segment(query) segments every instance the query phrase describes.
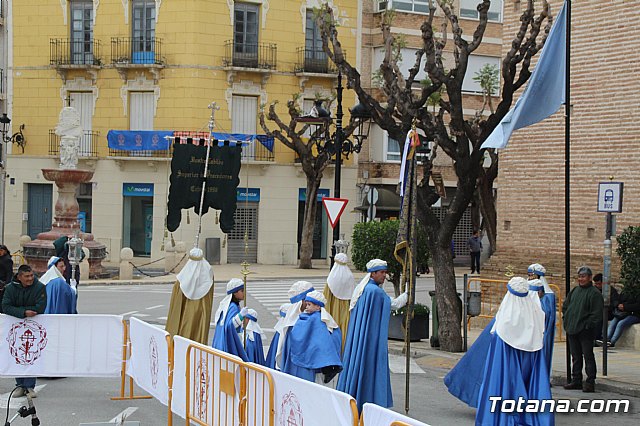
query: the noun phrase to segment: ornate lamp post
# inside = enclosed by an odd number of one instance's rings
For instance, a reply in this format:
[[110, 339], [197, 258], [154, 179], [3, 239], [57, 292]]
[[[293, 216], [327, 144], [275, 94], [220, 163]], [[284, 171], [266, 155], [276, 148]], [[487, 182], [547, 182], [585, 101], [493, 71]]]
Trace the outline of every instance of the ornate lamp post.
[[75, 289], [77, 285], [77, 280], [76, 282], [75, 275], [76, 269], [79, 265], [82, 259], [83, 255], [83, 240], [79, 238], [77, 232], [72, 238], [68, 240], [68, 256], [69, 262], [72, 267], [70, 283], [71, 287]]
[[[331, 122], [330, 113], [323, 109], [320, 101], [317, 102], [311, 115], [300, 117], [298, 121], [314, 126], [324, 126], [324, 131], [311, 132], [311, 138], [319, 153], [326, 153], [330, 157], [335, 155], [335, 172], [334, 197], [339, 198], [340, 194], [342, 155], [348, 158], [351, 153], [359, 153], [363, 143], [368, 137], [371, 121], [371, 115], [366, 106], [359, 104], [350, 110], [351, 116], [358, 120], [358, 127], [351, 140], [345, 137], [342, 124], [343, 115], [342, 100], [343, 89], [341, 72], [339, 70], [336, 91], [337, 108], [334, 133], [331, 135], [329, 126]], [[335, 256], [337, 252], [337, 244], [340, 239], [340, 225], [338, 220], [333, 230], [333, 240], [331, 260], [331, 266], [333, 266]]]

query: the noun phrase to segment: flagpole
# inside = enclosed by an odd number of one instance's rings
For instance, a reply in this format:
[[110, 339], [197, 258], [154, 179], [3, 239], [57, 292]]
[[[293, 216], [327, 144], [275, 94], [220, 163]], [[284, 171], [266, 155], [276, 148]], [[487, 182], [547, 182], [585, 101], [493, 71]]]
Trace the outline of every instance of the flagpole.
[[[565, 275], [566, 279], [565, 292], [565, 300], [571, 289], [571, 271], [570, 258], [571, 254], [570, 243], [570, 119], [571, 113], [570, 90], [570, 56], [571, 34], [571, 0], [566, 0], [566, 27], [565, 84]], [[568, 338], [566, 344], [566, 356], [567, 380], [571, 383], [571, 358]]]

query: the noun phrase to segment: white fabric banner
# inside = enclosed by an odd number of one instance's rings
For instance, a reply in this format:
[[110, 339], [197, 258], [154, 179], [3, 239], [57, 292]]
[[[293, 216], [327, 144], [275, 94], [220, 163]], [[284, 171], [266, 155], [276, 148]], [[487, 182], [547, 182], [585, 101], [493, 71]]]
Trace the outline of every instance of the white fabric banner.
[[363, 420], [363, 426], [388, 426], [395, 421], [400, 421], [413, 426], [428, 426], [428, 424], [421, 422], [377, 405], [370, 403], [365, 403], [363, 406], [362, 416]]
[[[353, 398], [348, 394], [289, 375], [284, 373], [269, 369], [275, 384], [275, 399], [274, 404], [276, 425], [352, 425], [357, 423], [351, 408], [350, 402]], [[264, 398], [268, 397], [268, 386], [264, 391]], [[250, 417], [249, 424], [253, 424]], [[258, 392], [257, 399], [261, 396]], [[263, 402], [257, 401], [257, 405]], [[252, 410], [248, 410], [251, 416]], [[268, 404], [268, 400], [263, 403]]]
[[169, 333], [134, 317], [130, 318], [130, 327], [131, 355], [127, 364], [127, 374], [142, 388], [164, 405], [168, 405], [169, 369], [169, 351], [167, 339]]
[[0, 376], [19, 377], [117, 377], [121, 375], [122, 361], [123, 333], [122, 316], [110, 315], [39, 315], [29, 318], [21, 319], [6, 315], [0, 315]]
[[[236, 365], [242, 363], [241, 359], [229, 354], [221, 352], [199, 343], [179, 336], [174, 336], [174, 374], [172, 394], [172, 411], [181, 417], [186, 419], [186, 375], [190, 374], [191, 380], [189, 391], [191, 414], [206, 424], [235, 426], [239, 424], [238, 405], [239, 379]], [[186, 358], [189, 345], [195, 346], [190, 352], [191, 364], [191, 372], [186, 371]], [[218, 356], [204, 352], [201, 348], [230, 358], [236, 362], [231, 362]], [[221, 374], [225, 374], [226, 380], [221, 384]], [[232, 393], [225, 393], [224, 389]]]

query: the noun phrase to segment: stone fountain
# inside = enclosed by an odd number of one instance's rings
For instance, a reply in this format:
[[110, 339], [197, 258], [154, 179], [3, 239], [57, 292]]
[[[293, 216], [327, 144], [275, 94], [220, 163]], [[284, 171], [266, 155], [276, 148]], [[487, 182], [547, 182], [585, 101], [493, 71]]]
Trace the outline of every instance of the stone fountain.
[[38, 234], [37, 238], [24, 246], [24, 254], [29, 265], [38, 273], [46, 271], [48, 259], [56, 253], [52, 242], [62, 236], [66, 236], [70, 238], [75, 234], [84, 241], [84, 245], [89, 251], [89, 275], [93, 277], [102, 273], [103, 268], [101, 262], [106, 256], [106, 246], [99, 242], [95, 241], [92, 234], [81, 232], [78, 219], [79, 207], [75, 194], [79, 185], [91, 181], [94, 171], [77, 169], [79, 145], [83, 130], [80, 124], [80, 117], [77, 111], [71, 107], [64, 107], [60, 113], [56, 134], [60, 137], [60, 164], [58, 169], [42, 169], [43, 176], [46, 180], [54, 182], [58, 189], [58, 196], [54, 212], [54, 219], [51, 230]]

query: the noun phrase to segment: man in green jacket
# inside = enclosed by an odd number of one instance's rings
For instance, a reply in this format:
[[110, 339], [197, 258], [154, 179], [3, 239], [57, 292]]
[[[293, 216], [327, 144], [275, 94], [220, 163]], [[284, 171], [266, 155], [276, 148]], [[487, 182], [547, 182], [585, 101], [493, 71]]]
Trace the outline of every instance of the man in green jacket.
[[[27, 265], [21, 265], [14, 279], [10, 284], [6, 286], [2, 301], [2, 309], [5, 314], [19, 318], [25, 318], [44, 313], [47, 302], [45, 286], [35, 278], [32, 268]], [[13, 394], [14, 397], [21, 397], [28, 393], [30, 397], [37, 397], [34, 389], [36, 382], [36, 378], [16, 378], [16, 385], [18, 388]]]
[[[572, 359], [572, 381], [563, 387], [568, 390], [581, 389], [585, 392], [594, 392], [597, 369], [593, 349], [593, 344], [601, 319], [604, 305], [603, 296], [592, 283], [592, 271], [588, 266], [583, 266], [578, 269], [578, 285], [572, 289], [563, 304], [563, 323], [566, 333]], [[586, 382], [582, 381], [583, 358], [585, 366]]]

